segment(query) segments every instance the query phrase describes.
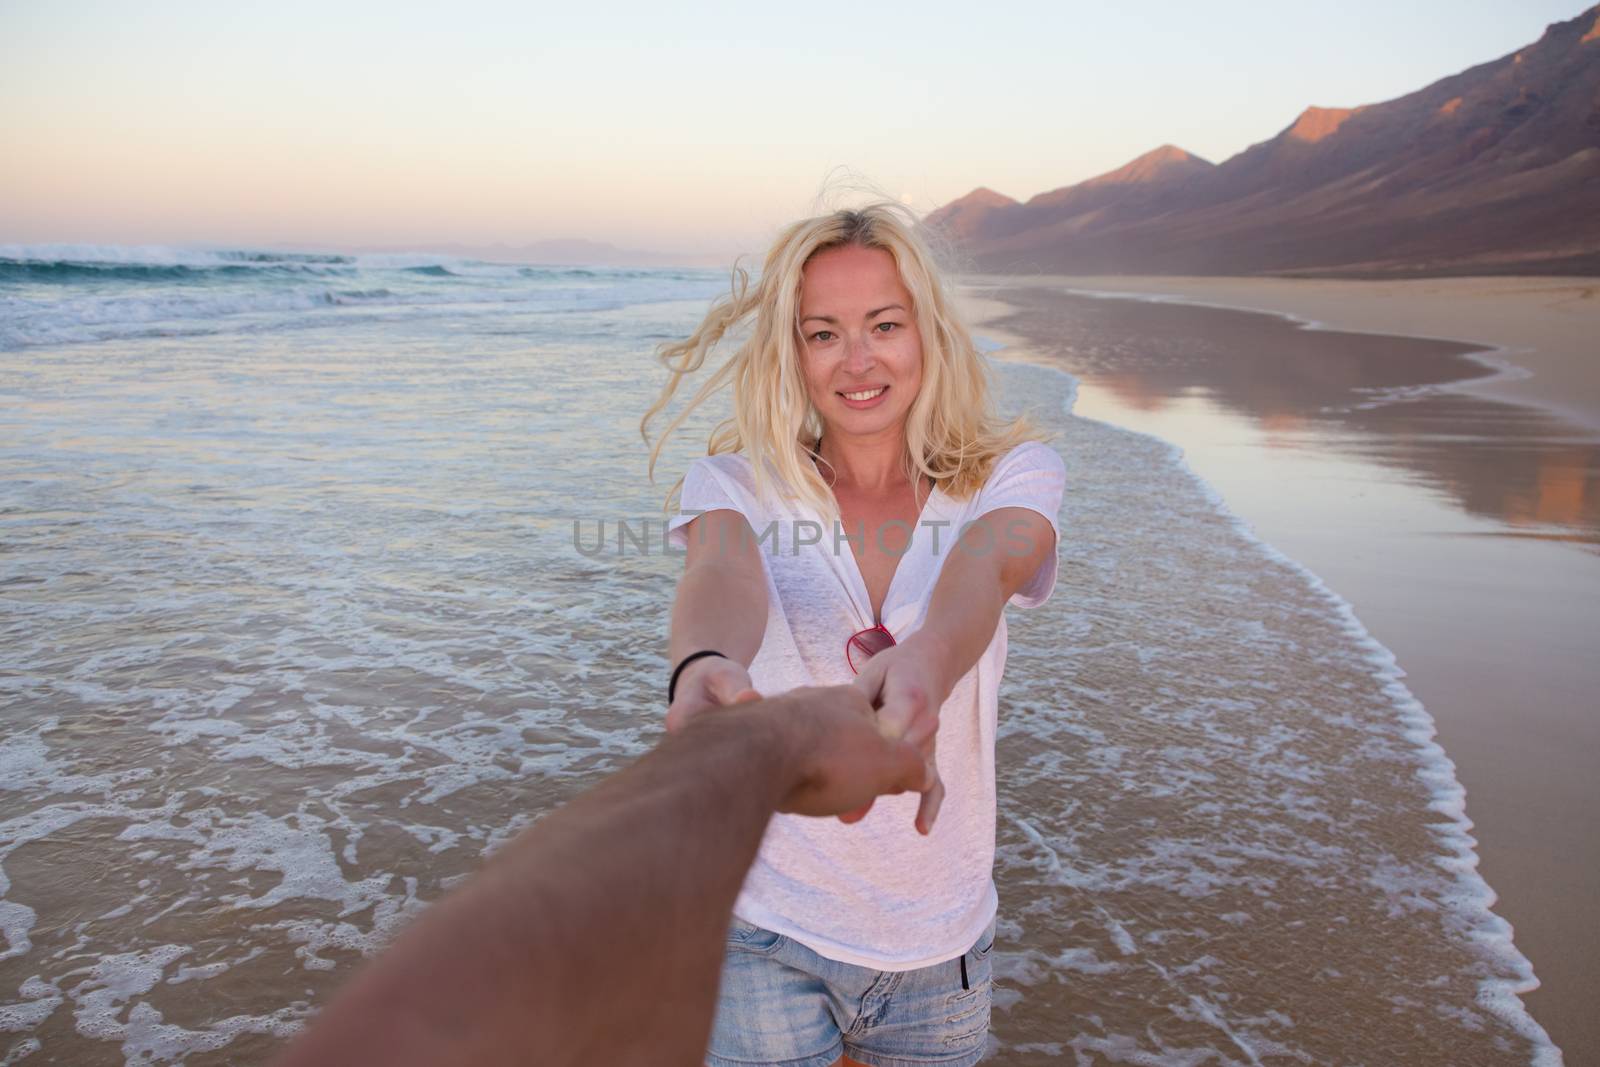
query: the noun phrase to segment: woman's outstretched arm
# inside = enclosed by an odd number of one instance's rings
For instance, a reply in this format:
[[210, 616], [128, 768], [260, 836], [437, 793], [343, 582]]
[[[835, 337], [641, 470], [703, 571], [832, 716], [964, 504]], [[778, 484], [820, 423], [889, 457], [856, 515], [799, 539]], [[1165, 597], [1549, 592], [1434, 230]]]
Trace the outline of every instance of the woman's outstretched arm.
[[[969, 525], [947, 559], [933, 591], [924, 625], [900, 643], [871, 658], [854, 683], [880, 710], [880, 719], [889, 735], [902, 737], [920, 747], [931, 765], [939, 711], [958, 680], [972, 668], [992, 640], [1006, 603], [1031, 578], [1056, 547], [1055, 529], [1040, 512], [1024, 507], [1002, 507], [986, 513]], [[943, 796], [943, 787], [925, 793], [915, 822], [921, 833], [930, 832]], [[863, 808], [846, 816], [849, 822], [866, 814]]]
[[357, 976], [281, 1061], [280, 1067], [353, 1064], [700, 1064], [709, 1037], [730, 910], [773, 811], [834, 815], [882, 794], [924, 788], [923, 757], [909, 744], [884, 738], [865, 695], [847, 686], [799, 688], [776, 698], [702, 714], [643, 758], [539, 822], [504, 848], [467, 884], [430, 908]]
[[748, 668], [761, 648], [768, 619], [768, 599], [765, 568], [753, 529], [742, 514], [727, 508], [704, 513], [688, 524], [685, 569], [679, 583], [671, 617], [668, 655], [669, 671], [697, 650], [718, 650], [726, 657], [703, 657], [690, 663], [679, 676], [675, 699], [668, 711], [667, 728], [675, 731], [706, 708], [727, 705], [761, 695], [753, 690]]

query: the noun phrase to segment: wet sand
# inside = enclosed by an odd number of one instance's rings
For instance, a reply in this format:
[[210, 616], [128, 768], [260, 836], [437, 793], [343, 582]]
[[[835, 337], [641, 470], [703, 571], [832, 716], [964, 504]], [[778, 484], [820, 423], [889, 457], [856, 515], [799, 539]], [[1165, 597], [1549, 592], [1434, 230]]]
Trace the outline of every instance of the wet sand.
[[[983, 336], [1013, 344], [1005, 355], [1065, 368], [1081, 382], [1074, 413], [1152, 434], [1184, 448], [1186, 462], [1267, 542], [1318, 575], [1348, 601], [1371, 635], [1395, 653], [1408, 686], [1429, 712], [1464, 788], [1482, 873], [1542, 984], [1523, 1000], [1572, 1064], [1584, 1062], [1600, 1044], [1596, 901], [1600, 899], [1600, 804], [1591, 767], [1600, 739], [1594, 694], [1600, 687], [1600, 432], [1600, 363], [1588, 338], [1600, 336], [1600, 282], [1490, 278], [1388, 283], [1224, 279], [1053, 279], [971, 278], [970, 307]], [[1287, 313], [1324, 326], [1309, 331], [1282, 317], [1176, 303], [1070, 295], [1068, 288], [1152, 294]]]
[[1325, 324], [1342, 331], [1458, 340], [1477, 350], [1492, 349], [1477, 358], [1517, 369], [1464, 387], [1465, 392], [1541, 407], [1582, 425], [1600, 430], [1600, 291], [1600, 278], [1458, 278], [1375, 281], [1251, 278], [1091, 276], [1049, 279], [1062, 287], [1147, 294], [1168, 294], [1191, 302], [1274, 312]]

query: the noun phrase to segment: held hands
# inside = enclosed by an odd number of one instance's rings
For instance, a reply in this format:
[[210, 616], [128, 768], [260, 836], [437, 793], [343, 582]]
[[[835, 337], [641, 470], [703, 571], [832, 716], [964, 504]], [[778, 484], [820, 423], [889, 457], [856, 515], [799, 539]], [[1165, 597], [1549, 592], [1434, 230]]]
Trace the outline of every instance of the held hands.
[[[914, 825], [921, 834], [930, 834], [945, 795], [934, 755], [939, 713], [950, 687], [944, 682], [937, 650], [913, 637], [872, 657], [852, 684], [828, 687], [801, 687], [766, 701], [754, 687], [746, 667], [720, 655], [700, 658], [684, 668], [666, 718], [667, 731], [677, 733], [710, 710], [754, 702], [783, 714], [809, 770], [804, 785], [782, 811], [816, 815], [838, 815], [842, 822], [853, 823], [865, 818], [876, 796], [913, 790], [923, 793]], [[848, 794], [857, 797], [852, 803], [831, 805], [831, 801]], [[914, 756], [909, 772], [903, 763], [909, 752]]]
[[707, 656], [689, 663], [679, 677], [673, 701], [668, 710], [665, 722], [668, 732], [677, 732], [705, 710], [761, 699], [761, 695], [754, 687], [747, 669], [736, 661], [720, 656]]
[[762, 703], [750, 713], [769, 717], [782, 736], [787, 759], [786, 791], [778, 805], [778, 811], [813, 816], [837, 815], [869, 804], [878, 796], [930, 789], [937, 781], [919, 750], [906, 741], [888, 736], [865, 694], [850, 684], [826, 687], [801, 687]]
[[[888, 737], [902, 739], [922, 752], [930, 785], [923, 793], [916, 818], [916, 829], [925, 835], [931, 832], [945, 793], [937, 768], [935, 744], [939, 723], [939, 712], [952, 687], [945, 679], [939, 650], [916, 635], [871, 657], [852, 684], [863, 693], [877, 709], [879, 728]], [[860, 821], [871, 807], [871, 802], [840, 817], [845, 822]]]

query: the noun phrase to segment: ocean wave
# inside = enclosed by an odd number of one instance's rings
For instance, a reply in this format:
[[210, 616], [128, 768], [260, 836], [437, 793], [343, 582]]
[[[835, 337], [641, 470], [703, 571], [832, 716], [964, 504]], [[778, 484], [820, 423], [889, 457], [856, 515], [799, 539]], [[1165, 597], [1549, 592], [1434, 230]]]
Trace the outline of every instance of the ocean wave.
[[[564, 277], [583, 278], [600, 276], [599, 272], [586, 268], [519, 267], [518, 272], [519, 276], [534, 278]], [[614, 276], [618, 274], [627, 274], [631, 272], [612, 272]]]
[[189, 248], [161, 245], [26, 244], [0, 244], [0, 280], [71, 280], [77, 272], [89, 279], [155, 280], [232, 274], [245, 277], [258, 277], [265, 273], [347, 273], [354, 270], [421, 270], [440, 275], [470, 271], [477, 266], [513, 274], [515, 265], [488, 264], [460, 257], [426, 252], [354, 254], [332, 252]]
[[81, 343], [134, 337], [173, 336], [218, 332], [220, 321], [196, 328], [193, 320], [219, 320], [247, 313], [303, 311], [342, 302], [334, 292], [321, 289], [267, 293], [191, 293], [77, 298], [60, 302], [0, 297], [0, 351], [40, 345]]
[[92, 343], [124, 339], [270, 330], [335, 324], [318, 316], [360, 308], [410, 308], [429, 313], [486, 316], [512, 311], [562, 313], [613, 310], [640, 304], [707, 298], [715, 293], [715, 286], [662, 279], [623, 286], [524, 288], [461, 287], [444, 290], [403, 291], [384, 286], [332, 289], [321, 286], [271, 289], [159, 290], [126, 295], [86, 295], [60, 301], [0, 296], [0, 351], [47, 345]]
[[119, 245], [51, 242], [47, 243], [0, 243], [0, 261], [68, 264], [90, 266], [183, 266], [200, 269], [224, 266], [332, 266], [379, 270], [402, 270], [438, 266], [455, 273], [480, 269], [534, 278], [593, 278], [610, 279], [666, 276], [684, 278], [719, 272], [693, 268], [664, 268], [585, 266], [532, 262], [492, 261], [435, 252], [357, 252], [293, 251], [244, 248], [212, 248], [163, 245]]
[[54, 244], [0, 244], [0, 350], [55, 344], [93, 343], [119, 339], [300, 328], [316, 320], [330, 324], [344, 320], [327, 317], [351, 306], [431, 309], [471, 315], [507, 309], [557, 313], [621, 308], [643, 303], [710, 298], [726, 283], [715, 272], [517, 265], [426, 253], [343, 254], [330, 252]]
[[275, 251], [251, 249], [212, 249], [157, 245], [115, 245], [64, 243], [0, 243], [0, 261], [94, 265], [183, 266], [200, 269], [223, 265], [273, 265], [296, 264], [319, 265], [355, 265], [358, 257], [336, 253]]
[[201, 283], [219, 278], [256, 278], [277, 274], [292, 277], [310, 275], [349, 274], [355, 272], [353, 267], [309, 263], [283, 262], [222, 263], [209, 266], [178, 264], [79, 262], [56, 260], [0, 259], [0, 282], [26, 282], [50, 284], [69, 284], [77, 282], [106, 282], [111, 281]]
[[220, 279], [251, 280], [281, 276], [290, 278], [393, 271], [426, 278], [464, 278], [609, 283], [642, 279], [699, 280], [706, 271], [618, 268], [500, 263], [432, 253], [377, 253], [355, 254], [268, 251], [245, 249], [189, 249], [164, 246], [128, 246], [65, 244], [0, 244], [0, 283], [70, 284], [75, 282], [190, 283]]
[[226, 260], [235, 260], [243, 262], [276, 264], [281, 263], [351, 264], [358, 262], [355, 257], [332, 253], [295, 253], [232, 251], [223, 251], [215, 254]]

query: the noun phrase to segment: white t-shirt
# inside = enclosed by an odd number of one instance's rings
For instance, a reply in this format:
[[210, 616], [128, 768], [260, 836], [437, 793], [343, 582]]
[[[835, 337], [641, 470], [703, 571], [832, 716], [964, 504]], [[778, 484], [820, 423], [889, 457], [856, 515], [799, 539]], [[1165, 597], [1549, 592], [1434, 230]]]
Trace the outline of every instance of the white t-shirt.
[[[925, 838], [913, 827], [919, 794], [881, 797], [861, 823], [778, 814], [772, 819], [734, 909], [739, 918], [790, 937], [830, 959], [880, 970], [905, 971], [957, 958], [972, 945], [998, 911], [992, 875], [996, 820], [995, 751], [997, 696], [1008, 648], [1004, 615], [980, 660], [956, 684], [941, 709], [936, 758], [947, 792], [933, 832]], [[685, 476], [679, 513], [668, 524], [670, 543], [686, 549], [689, 522], [705, 511], [730, 508], [744, 515], [758, 536], [767, 579], [769, 615], [761, 648], [749, 668], [753, 684], [766, 696], [801, 686], [846, 684], [855, 680], [844, 651], [849, 636], [874, 624], [868, 592], [845, 531], [793, 498], [764, 503], [757, 497], [751, 462], [741, 453], [696, 458]], [[882, 604], [882, 621], [898, 642], [922, 626], [940, 570], [965, 524], [996, 508], [1025, 507], [1047, 516], [1059, 539], [1058, 515], [1065, 483], [1064, 463], [1052, 447], [1027, 441], [1000, 458], [982, 490], [962, 502], [935, 488], [928, 500]], [[1055, 585], [1058, 553], [1052, 552], [1009, 603], [1028, 609], [1044, 603]], [[1008, 550], [1003, 535], [994, 551]]]

